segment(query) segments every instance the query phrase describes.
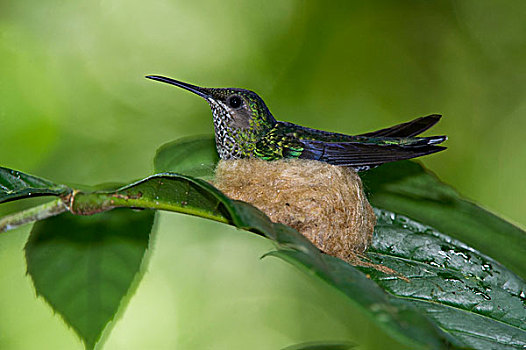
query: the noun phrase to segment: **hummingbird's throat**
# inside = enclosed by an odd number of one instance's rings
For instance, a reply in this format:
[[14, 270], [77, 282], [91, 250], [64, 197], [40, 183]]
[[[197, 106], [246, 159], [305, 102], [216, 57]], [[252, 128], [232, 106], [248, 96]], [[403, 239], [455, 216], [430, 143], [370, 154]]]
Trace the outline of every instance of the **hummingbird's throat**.
[[228, 107], [221, 102], [211, 99], [207, 99], [212, 110], [213, 114], [213, 120], [215, 132], [216, 149], [221, 159], [237, 159], [244, 158], [240, 143], [237, 141], [240, 130], [237, 130], [231, 127], [233, 119], [232, 115], [228, 111]]

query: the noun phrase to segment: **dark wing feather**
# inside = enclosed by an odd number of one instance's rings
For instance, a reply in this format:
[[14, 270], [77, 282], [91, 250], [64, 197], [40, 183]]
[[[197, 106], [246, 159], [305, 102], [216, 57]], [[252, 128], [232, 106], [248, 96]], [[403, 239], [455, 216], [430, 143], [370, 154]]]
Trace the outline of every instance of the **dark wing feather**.
[[446, 147], [431, 145], [421, 145], [417, 146], [411, 145], [404, 146], [396, 145], [383, 145], [353, 142], [339, 142], [335, 143], [318, 141], [302, 140], [304, 150], [300, 156], [300, 158], [317, 160], [340, 166], [349, 166], [364, 169], [385, 163], [395, 161], [414, 158], [444, 150]]
[[422, 133], [430, 128], [434, 125], [441, 119], [441, 115], [436, 114], [418, 118], [408, 122], [400, 124], [387, 128], [371, 132], [358, 135], [358, 136], [377, 137], [410, 137], [415, 136]]

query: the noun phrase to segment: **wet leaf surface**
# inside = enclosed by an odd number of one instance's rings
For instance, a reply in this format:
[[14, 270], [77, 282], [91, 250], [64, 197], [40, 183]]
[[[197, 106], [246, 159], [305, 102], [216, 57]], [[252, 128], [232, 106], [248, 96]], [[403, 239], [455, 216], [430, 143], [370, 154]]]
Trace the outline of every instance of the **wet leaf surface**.
[[420, 164], [410, 161], [402, 161], [382, 165], [361, 175], [366, 191], [373, 206], [389, 210], [404, 215], [433, 227], [441, 232], [459, 240], [492, 257], [509, 268], [524, 279], [526, 278], [526, 233], [521, 229], [478, 206], [464, 199], [454, 190], [425, 169]]
[[488, 348], [496, 349], [514, 346], [521, 348], [526, 346], [526, 283], [503, 265], [458, 241], [451, 238], [427, 226], [388, 211], [376, 210], [378, 219], [373, 242], [366, 255], [375, 263], [392, 268], [410, 279], [410, 283], [378, 272], [369, 268], [359, 268], [365, 272], [385, 290], [403, 300], [403, 304], [413, 304], [435, 320], [442, 328], [472, 347], [480, 348], [481, 344], [491, 344]]
[[308, 274], [318, 277], [344, 294], [354, 303], [362, 308], [376, 323], [387, 334], [411, 348], [444, 349], [449, 348], [455, 345], [459, 346], [464, 344], [453, 337], [450, 338], [411, 305], [403, 305], [396, 303], [374, 282], [356, 268], [337, 258], [324, 254], [320, 260], [314, 260], [310, 254], [298, 251], [278, 250], [267, 255], [278, 257], [296, 266]]

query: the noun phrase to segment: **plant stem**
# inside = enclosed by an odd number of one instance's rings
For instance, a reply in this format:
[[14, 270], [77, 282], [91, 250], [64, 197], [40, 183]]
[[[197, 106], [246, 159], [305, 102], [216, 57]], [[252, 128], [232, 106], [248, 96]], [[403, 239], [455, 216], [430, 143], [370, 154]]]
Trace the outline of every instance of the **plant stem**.
[[68, 210], [66, 206], [62, 200], [59, 198], [53, 201], [34, 207], [18, 212], [0, 219], [0, 233], [16, 228], [27, 223], [45, 219], [46, 218], [60, 214]]

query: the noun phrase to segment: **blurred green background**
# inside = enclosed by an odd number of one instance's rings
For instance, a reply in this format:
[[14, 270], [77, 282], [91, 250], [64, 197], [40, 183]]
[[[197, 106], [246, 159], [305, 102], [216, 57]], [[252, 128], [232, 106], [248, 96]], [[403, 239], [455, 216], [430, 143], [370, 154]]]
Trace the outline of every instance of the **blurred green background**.
[[[207, 87], [243, 87], [255, 90], [265, 99], [276, 118], [322, 129], [348, 133], [362, 133], [433, 113], [445, 115], [431, 133], [449, 135], [448, 151], [421, 159], [424, 164], [465, 196], [524, 228], [526, 224], [526, 146], [526, 2], [518, 0], [497, 2], [486, 0], [441, 1], [276, 1], [252, 2], [103, 0], [95, 1], [0, 1], [0, 164], [61, 182], [88, 184], [131, 180], [150, 174], [156, 147], [183, 136], [213, 132], [208, 104], [185, 91], [143, 79], [145, 74], [160, 74]], [[324, 285], [315, 283], [281, 261], [257, 258], [273, 247], [268, 242], [222, 225], [174, 214], [162, 214], [145, 277], [107, 342], [107, 349], [156, 348], [239, 348], [251, 344], [252, 348], [268, 349], [308, 340], [353, 339], [345, 325], [352, 321], [353, 306]], [[22, 248], [28, 233], [27, 227], [0, 236], [0, 349], [81, 349], [81, 343], [41, 299], [36, 299], [25, 270]], [[360, 333], [373, 332], [356, 321]]]

